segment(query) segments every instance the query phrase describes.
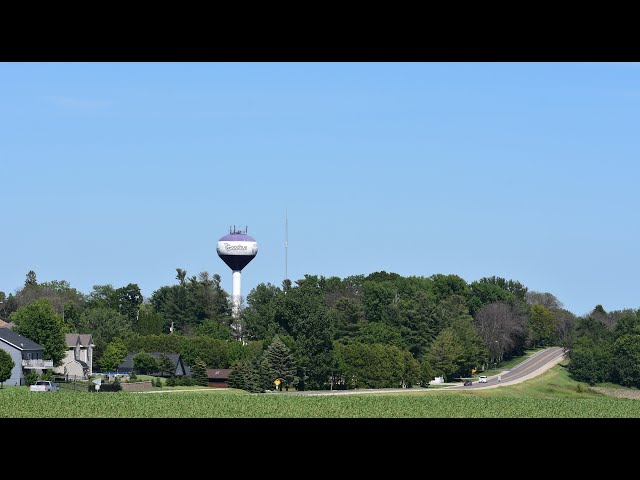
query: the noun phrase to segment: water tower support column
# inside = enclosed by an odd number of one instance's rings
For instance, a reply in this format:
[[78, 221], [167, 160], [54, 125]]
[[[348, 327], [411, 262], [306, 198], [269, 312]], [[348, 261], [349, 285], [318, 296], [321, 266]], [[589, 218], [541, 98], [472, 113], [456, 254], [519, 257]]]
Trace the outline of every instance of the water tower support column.
[[237, 320], [240, 314], [241, 298], [241, 271], [235, 269], [232, 274], [232, 300], [233, 304], [232, 308], [232, 312], [233, 318]]

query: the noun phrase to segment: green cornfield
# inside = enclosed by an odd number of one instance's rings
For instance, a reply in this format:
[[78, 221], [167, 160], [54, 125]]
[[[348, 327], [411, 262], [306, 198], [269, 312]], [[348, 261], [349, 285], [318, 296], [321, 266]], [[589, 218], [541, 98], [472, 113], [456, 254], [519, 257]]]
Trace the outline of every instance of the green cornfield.
[[440, 394], [436, 395], [381, 395], [313, 396], [309, 397], [268, 394], [260, 395], [190, 392], [165, 394], [99, 393], [64, 391], [45, 393], [33, 393], [24, 388], [0, 388], [0, 417], [5, 418], [633, 418], [640, 418], [640, 401], [614, 398], [538, 398], [516, 397], [483, 397], [471, 395]]

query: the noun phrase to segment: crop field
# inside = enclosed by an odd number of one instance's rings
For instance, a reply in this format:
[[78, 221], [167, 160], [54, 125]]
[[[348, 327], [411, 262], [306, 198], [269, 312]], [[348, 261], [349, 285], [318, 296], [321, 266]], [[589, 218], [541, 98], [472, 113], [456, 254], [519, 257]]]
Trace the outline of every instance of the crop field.
[[74, 418], [313, 418], [617, 418], [640, 418], [640, 401], [605, 397], [588, 390], [576, 391], [575, 386], [558, 366], [553, 371], [524, 384], [478, 392], [451, 392], [441, 391], [405, 394], [379, 394], [305, 397], [276, 394], [250, 395], [237, 391], [212, 391], [168, 393], [164, 394], [102, 393], [63, 391], [48, 393], [32, 393], [22, 386], [0, 389], [0, 418]]
[[63, 390], [49, 393], [32, 393], [25, 387], [6, 387], [0, 390], [0, 418], [289, 418], [640, 418], [640, 401], [606, 397], [569, 378], [565, 368], [557, 366], [542, 375], [521, 384], [492, 389], [473, 391], [437, 389], [422, 392], [329, 396], [287, 396], [283, 394], [250, 395], [238, 390], [208, 390], [143, 394], [126, 392], [108, 393]]

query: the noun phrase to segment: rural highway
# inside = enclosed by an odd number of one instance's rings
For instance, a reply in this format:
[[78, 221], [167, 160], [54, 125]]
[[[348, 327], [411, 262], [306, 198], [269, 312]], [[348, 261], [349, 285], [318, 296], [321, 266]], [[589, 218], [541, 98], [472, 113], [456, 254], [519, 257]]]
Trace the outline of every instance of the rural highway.
[[448, 388], [471, 390], [485, 388], [493, 388], [510, 384], [519, 383], [523, 381], [536, 376], [560, 362], [564, 357], [564, 350], [560, 347], [551, 347], [537, 352], [526, 360], [509, 370], [503, 370], [501, 374], [501, 381], [498, 383], [498, 375], [489, 377], [487, 383], [479, 383], [475, 380], [471, 386], [456, 386]]
[[370, 393], [403, 393], [437, 391], [452, 389], [459, 389], [470, 390], [492, 388], [496, 388], [516, 384], [539, 375], [561, 361], [564, 357], [564, 350], [559, 347], [550, 347], [535, 353], [535, 354], [511, 369], [502, 371], [500, 383], [497, 375], [489, 377], [487, 383], [479, 383], [475, 380], [471, 386], [456, 385], [448, 386], [436, 389], [421, 388], [399, 389], [368, 389], [321, 391], [282, 392], [281, 394], [288, 395], [320, 396], [333, 395], [365, 394]]

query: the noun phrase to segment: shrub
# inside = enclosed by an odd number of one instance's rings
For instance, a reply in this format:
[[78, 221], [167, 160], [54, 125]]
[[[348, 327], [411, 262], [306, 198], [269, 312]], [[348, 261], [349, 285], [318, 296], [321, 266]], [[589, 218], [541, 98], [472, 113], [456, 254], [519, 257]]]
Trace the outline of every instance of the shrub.
[[160, 378], [158, 377], [157, 377], [153, 380], [152, 385], [159, 388], [162, 388], [162, 383]]
[[32, 370], [31, 370], [29, 374], [26, 375], [25, 379], [25, 383], [29, 386], [33, 385], [38, 381], [39, 377], [39, 376], [36, 371]]
[[175, 376], [170, 376], [172, 377], [167, 378], [166, 382], [166, 386], [171, 387], [175, 386], [177, 385]]
[[187, 386], [192, 386], [196, 385], [196, 383], [194, 379], [190, 376], [185, 376], [176, 380], [176, 385]]

